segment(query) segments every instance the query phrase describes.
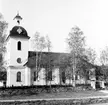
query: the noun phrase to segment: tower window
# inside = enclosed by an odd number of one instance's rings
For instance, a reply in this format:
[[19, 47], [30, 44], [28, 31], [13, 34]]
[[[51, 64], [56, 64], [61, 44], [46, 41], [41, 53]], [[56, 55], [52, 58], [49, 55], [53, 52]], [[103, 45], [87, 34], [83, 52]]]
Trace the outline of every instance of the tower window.
[[18, 41], [17, 48], [19, 50], [21, 50], [21, 43], [22, 42]]
[[17, 81], [16, 79], [17, 82], [21, 82], [21, 72], [17, 72]]
[[21, 58], [17, 58], [17, 62], [20, 63], [21, 63]]

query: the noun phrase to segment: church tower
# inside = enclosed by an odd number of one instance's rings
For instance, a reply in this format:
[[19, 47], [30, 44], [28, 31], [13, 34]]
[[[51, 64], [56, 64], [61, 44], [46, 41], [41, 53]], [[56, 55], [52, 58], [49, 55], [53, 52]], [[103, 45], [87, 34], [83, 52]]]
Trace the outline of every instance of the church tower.
[[29, 43], [29, 39], [30, 37], [28, 35], [26, 30], [21, 26], [20, 27], [20, 22], [22, 19], [22, 18], [19, 14], [19, 12], [15, 17], [14, 19], [17, 20], [17, 24], [19, 25], [14, 26], [11, 30], [7, 39], [7, 46], [6, 44], [7, 50], [7, 54], [6, 58], [8, 63], [7, 68], [7, 86], [26, 86], [30, 85], [30, 69], [25, 66], [24, 66], [27, 61], [28, 61], [28, 57]]

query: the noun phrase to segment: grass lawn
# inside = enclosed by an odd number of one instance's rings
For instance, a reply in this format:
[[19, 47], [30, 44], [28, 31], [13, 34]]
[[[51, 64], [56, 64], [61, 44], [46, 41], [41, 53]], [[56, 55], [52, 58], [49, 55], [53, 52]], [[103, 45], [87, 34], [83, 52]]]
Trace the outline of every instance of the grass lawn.
[[88, 97], [103, 96], [108, 96], [108, 93], [104, 93], [99, 91], [91, 90], [90, 91], [86, 91], [72, 92], [67, 92], [53, 93], [42, 93], [35, 95], [28, 95], [30, 96], [23, 95], [19, 96], [21, 95], [17, 96], [7, 97], [0, 97], [0, 100], [10, 100], [25, 99], [47, 99], [51, 98], [52, 99], [57, 98], [55, 99], [60, 98], [73, 98], [71, 99], [80, 98]]

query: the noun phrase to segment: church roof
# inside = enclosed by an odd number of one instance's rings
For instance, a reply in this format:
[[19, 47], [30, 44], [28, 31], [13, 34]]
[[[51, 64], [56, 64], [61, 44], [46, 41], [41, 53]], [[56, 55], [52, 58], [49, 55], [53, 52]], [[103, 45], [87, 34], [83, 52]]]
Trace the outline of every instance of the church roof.
[[21, 26], [14, 26], [10, 32], [9, 36], [16, 37], [29, 38], [27, 39], [31, 38], [29, 37], [26, 30]]
[[[28, 62], [27, 61], [26, 65], [31, 68], [36, 66], [36, 52], [38, 55], [38, 66], [40, 62], [40, 66], [43, 67], [49, 66], [49, 62], [51, 66], [55, 66], [59, 67], [57, 66], [62, 67], [71, 66], [70, 63], [70, 59], [71, 61], [69, 53], [62, 53], [48, 52], [37, 52], [29, 51]], [[93, 68], [96, 66], [83, 59], [81, 59], [82, 62], [86, 62], [84, 63], [87, 64], [89, 68]]]
[[[53, 66], [57, 65], [55, 66], [59, 65], [59, 60], [60, 56], [61, 56], [66, 53], [61, 53], [47, 52], [37, 52], [29, 51], [28, 62], [27, 61], [27, 66], [31, 68], [34, 67], [35, 67], [36, 63], [36, 52], [38, 55], [38, 64], [39, 62], [42, 67], [48, 66], [48, 62], [51, 62], [49, 63]], [[41, 55], [41, 56], [40, 57], [40, 55]], [[49, 58], [50, 58], [50, 59], [49, 60]]]

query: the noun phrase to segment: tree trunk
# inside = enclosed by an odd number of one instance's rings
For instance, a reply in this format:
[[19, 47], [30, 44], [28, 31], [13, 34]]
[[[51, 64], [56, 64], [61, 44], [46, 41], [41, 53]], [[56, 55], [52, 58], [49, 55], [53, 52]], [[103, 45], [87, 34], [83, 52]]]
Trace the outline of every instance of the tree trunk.
[[37, 64], [38, 60], [38, 52], [36, 52], [36, 80], [38, 76], [38, 68]]
[[39, 65], [38, 72], [40, 69], [40, 63], [42, 54], [42, 50], [40, 53], [39, 60]]
[[60, 86], [61, 84], [61, 67], [59, 70], [59, 74]]
[[73, 69], [73, 79], [72, 84], [74, 88], [76, 85], [76, 58], [74, 56], [74, 60]]
[[50, 81], [50, 90], [51, 88], [51, 79]]
[[76, 86], [75, 75], [73, 75], [73, 81], [72, 84], [74, 88]]
[[48, 71], [47, 73], [48, 68], [46, 66], [46, 71], [45, 76], [46, 86], [48, 83], [47, 77]]
[[[40, 61], [41, 61], [42, 50], [39, 57], [39, 62], [38, 62], [38, 52], [36, 53], [36, 70], [37, 72], [36, 72], [36, 78], [38, 78], [38, 74], [41, 69], [40, 69]], [[37, 66], [37, 64], [39, 65]], [[38, 62], [38, 63], [37, 62]], [[39, 63], [39, 64], [38, 63]]]
[[69, 85], [71, 85], [71, 76], [69, 79]]

